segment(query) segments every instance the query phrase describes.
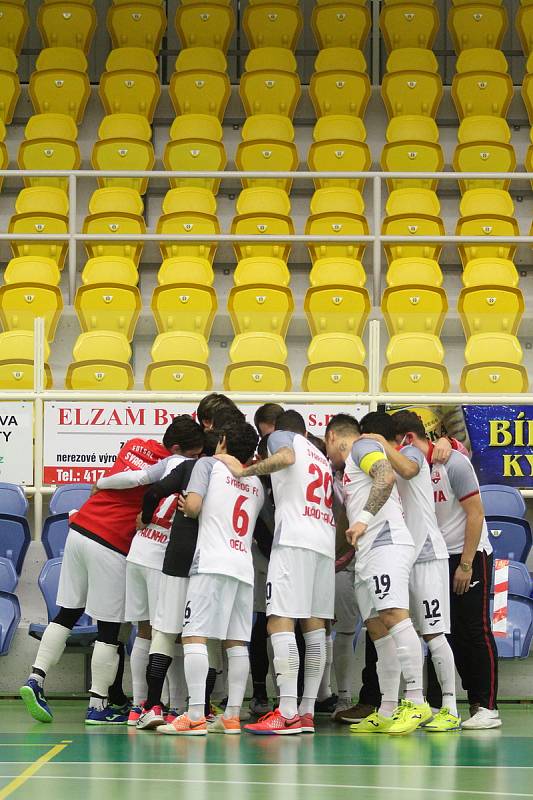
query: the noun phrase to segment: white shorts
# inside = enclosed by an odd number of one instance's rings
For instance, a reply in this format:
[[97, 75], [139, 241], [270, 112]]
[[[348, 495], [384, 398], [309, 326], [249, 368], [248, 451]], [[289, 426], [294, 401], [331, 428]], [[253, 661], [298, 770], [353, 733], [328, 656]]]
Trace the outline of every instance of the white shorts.
[[152, 621], [152, 625], [155, 630], [165, 633], [179, 635], [182, 631], [184, 613], [189, 582], [189, 577], [172, 576], [161, 573], [159, 592], [159, 596], [154, 617]]
[[95, 620], [106, 622], [125, 622], [126, 556], [108, 548], [70, 528], [66, 542], [59, 582], [56, 602], [58, 606], [72, 609], [85, 608], [86, 613]]
[[359, 619], [359, 614], [355, 592], [355, 578], [353, 570], [342, 570], [335, 574], [335, 602], [334, 606], [335, 620], [335, 630], [339, 633], [344, 633], [349, 634], [355, 632]]
[[439, 559], [414, 564], [410, 575], [410, 611], [414, 626], [420, 635], [450, 633], [450, 588], [448, 559]]
[[254, 613], [266, 613], [266, 587], [268, 567], [269, 561], [259, 550], [256, 544], [252, 543], [252, 553], [254, 568], [254, 596], [253, 609]]
[[361, 564], [356, 563], [355, 580], [356, 599], [363, 621], [378, 616], [378, 612], [392, 608], [409, 609], [409, 579], [414, 557], [414, 547], [407, 545], [392, 545], [378, 547], [369, 551]]
[[294, 619], [307, 619], [313, 617], [328, 619], [334, 619], [335, 577], [335, 563], [333, 559], [308, 549], [280, 545], [272, 548], [267, 577], [266, 596], [266, 616], [272, 615]]
[[131, 622], [152, 621], [155, 615], [158, 599], [161, 574], [160, 570], [155, 569], [127, 561], [126, 576], [126, 594], [125, 613], [126, 621]]
[[203, 573], [190, 576], [183, 619], [183, 637], [196, 636], [220, 640], [250, 641], [253, 615], [253, 586], [229, 576], [209, 573]]

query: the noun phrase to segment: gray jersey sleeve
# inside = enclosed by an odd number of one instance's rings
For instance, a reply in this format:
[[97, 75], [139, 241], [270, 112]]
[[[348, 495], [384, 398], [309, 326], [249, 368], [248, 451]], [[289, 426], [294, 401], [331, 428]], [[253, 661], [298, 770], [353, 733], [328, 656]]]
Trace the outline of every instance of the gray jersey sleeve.
[[469, 459], [456, 451], [452, 451], [449, 459], [445, 466], [452, 490], [459, 501], [464, 500], [471, 496], [479, 493], [479, 484], [473, 467]]
[[271, 456], [284, 447], [292, 448], [294, 439], [296, 435], [295, 433], [286, 431], [275, 431], [268, 437], [268, 451]]
[[361, 462], [364, 457], [372, 453], [379, 453], [384, 455], [383, 449], [381, 447], [378, 442], [370, 439], [363, 439], [361, 438], [354, 443], [352, 447], [351, 454], [353, 460], [356, 466], [360, 467]]
[[412, 445], [407, 445], [402, 447], [400, 453], [410, 460], [416, 463], [419, 467], [419, 470], [423, 466], [424, 460], [424, 456], [420, 450]]
[[154, 483], [160, 480], [165, 474], [168, 462], [172, 456], [156, 463], [142, 470], [130, 470], [121, 472], [101, 478], [97, 482], [96, 487], [101, 490], [115, 489], [119, 490], [133, 488]]
[[199, 459], [194, 468], [188, 485], [186, 490], [186, 494], [191, 493], [195, 493], [204, 498], [207, 492], [212, 471], [215, 465], [218, 463], [216, 459], [212, 457], [206, 457]]

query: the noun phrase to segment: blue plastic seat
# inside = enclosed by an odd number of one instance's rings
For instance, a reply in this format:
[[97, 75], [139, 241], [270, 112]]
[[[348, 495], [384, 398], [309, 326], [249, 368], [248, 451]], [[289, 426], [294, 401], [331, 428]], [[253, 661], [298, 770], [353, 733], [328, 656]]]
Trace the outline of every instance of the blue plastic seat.
[[51, 515], [62, 514], [74, 510], [78, 510], [89, 498], [92, 487], [90, 484], [66, 484], [58, 487], [55, 491], [50, 500], [49, 509]]
[[516, 488], [504, 485], [494, 484], [488, 484], [480, 486], [481, 495], [486, 516], [491, 515], [517, 517], [521, 518], [526, 516], [526, 504], [521, 494]]
[[529, 555], [533, 542], [533, 538], [530, 525], [527, 520], [515, 517], [499, 516], [486, 516], [486, 519], [490, 541], [494, 550], [494, 558], [506, 558], [525, 563]]
[[16, 595], [8, 592], [0, 591], [0, 655], [6, 655], [10, 647], [12, 640], [20, 621], [21, 617], [20, 605]]
[[42, 543], [48, 559], [61, 558], [64, 552], [69, 529], [69, 513], [62, 513], [49, 516], [44, 522], [42, 534]]
[[517, 561], [510, 561], [508, 575], [508, 591], [510, 595], [514, 595], [522, 597], [531, 598], [533, 591], [533, 579], [525, 564]]
[[0, 513], [26, 517], [28, 509], [28, 502], [23, 490], [19, 485], [4, 482], [0, 482]]
[[0, 557], [0, 591], [11, 593], [14, 592], [18, 583], [18, 577], [12, 560], [6, 558]]
[[10, 559], [13, 563], [17, 574], [20, 575], [25, 556], [28, 549], [31, 538], [29, 526], [27, 520], [23, 517], [11, 514], [4, 513], [0, 513], [0, 556]]
[[[533, 632], [533, 599], [509, 594], [508, 599], [508, 607], [507, 630], [506, 636], [495, 636], [498, 654], [499, 658], [528, 658]], [[491, 617], [492, 615], [492, 598], [491, 600]]]

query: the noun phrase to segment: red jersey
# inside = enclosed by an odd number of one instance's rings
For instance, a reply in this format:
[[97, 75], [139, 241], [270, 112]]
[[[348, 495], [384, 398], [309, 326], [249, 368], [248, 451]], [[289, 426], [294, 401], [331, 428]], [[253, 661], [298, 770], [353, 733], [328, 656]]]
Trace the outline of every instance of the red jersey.
[[[101, 490], [92, 495], [77, 512], [70, 517], [70, 526], [80, 532], [125, 555], [129, 552], [131, 542], [136, 531], [136, 517], [140, 510], [146, 487], [141, 486], [125, 490]], [[144, 469], [171, 455], [171, 454], [159, 441], [136, 438], [127, 442], [120, 451], [114, 465], [109, 474], [126, 471]]]

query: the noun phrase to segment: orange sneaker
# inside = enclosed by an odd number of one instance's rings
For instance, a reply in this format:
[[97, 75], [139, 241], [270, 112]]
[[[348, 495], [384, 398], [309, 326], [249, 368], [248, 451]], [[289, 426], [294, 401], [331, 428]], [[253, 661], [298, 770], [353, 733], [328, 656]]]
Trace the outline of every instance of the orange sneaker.
[[207, 723], [204, 716], [199, 720], [191, 720], [187, 714], [182, 714], [174, 719], [172, 723], [159, 726], [156, 730], [159, 733], [170, 735], [185, 735], [194, 736], [207, 735]]
[[227, 718], [222, 715], [218, 715], [213, 722], [208, 725], [208, 732], [213, 733], [228, 734], [233, 735], [241, 733], [240, 717], [231, 717]]

